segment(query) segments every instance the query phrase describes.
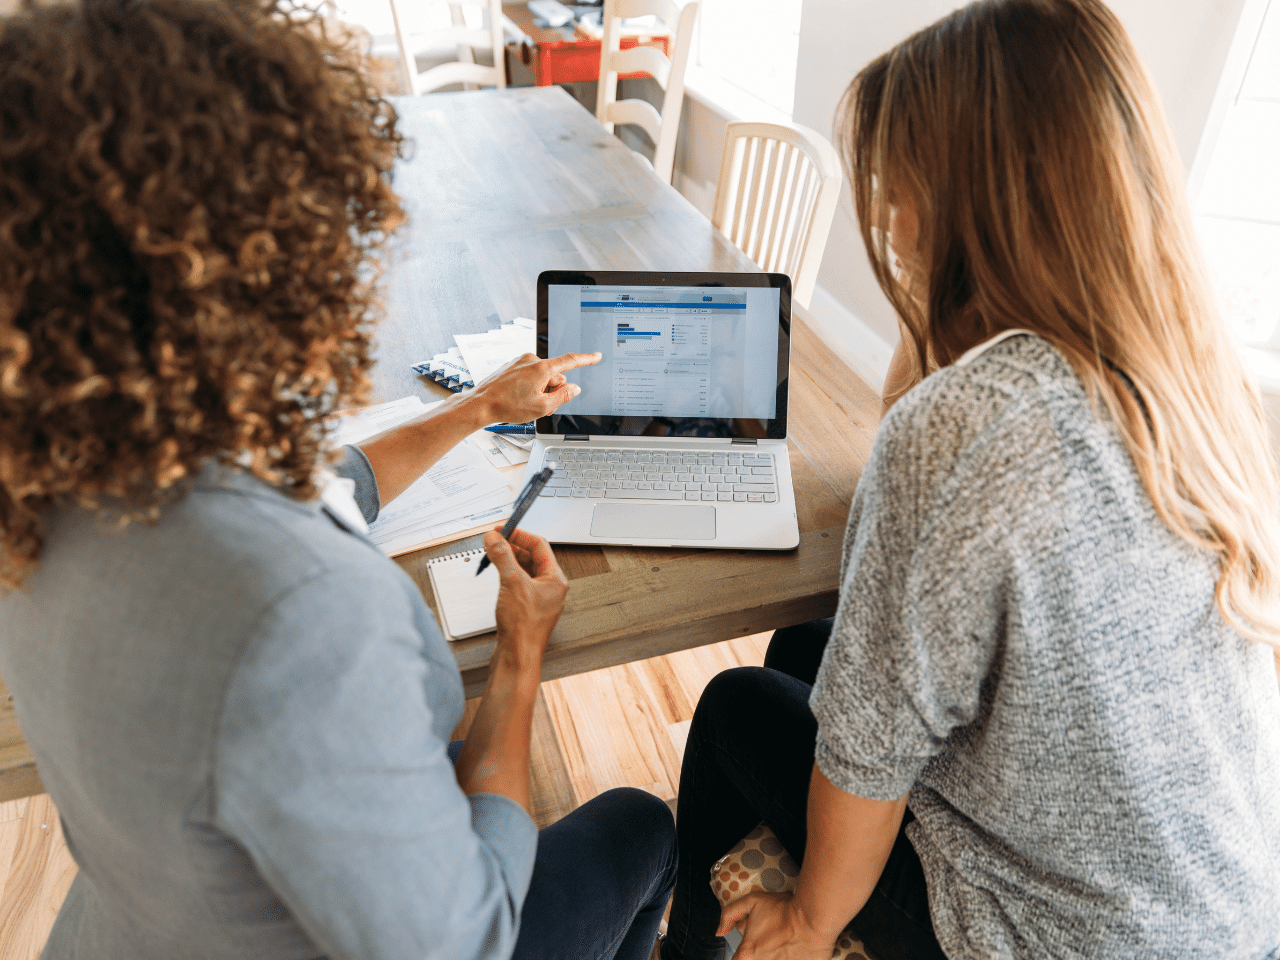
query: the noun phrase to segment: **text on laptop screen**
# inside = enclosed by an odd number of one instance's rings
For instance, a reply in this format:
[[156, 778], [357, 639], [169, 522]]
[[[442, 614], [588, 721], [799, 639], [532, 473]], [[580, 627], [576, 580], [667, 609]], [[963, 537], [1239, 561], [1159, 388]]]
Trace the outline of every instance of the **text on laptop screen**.
[[582, 388], [582, 393], [557, 411], [566, 415], [637, 417], [773, 419], [777, 414], [778, 325], [780, 290], [766, 287], [723, 287], [587, 286], [551, 284], [548, 289], [549, 356], [572, 352], [602, 352], [601, 363], [568, 372], [567, 377]]

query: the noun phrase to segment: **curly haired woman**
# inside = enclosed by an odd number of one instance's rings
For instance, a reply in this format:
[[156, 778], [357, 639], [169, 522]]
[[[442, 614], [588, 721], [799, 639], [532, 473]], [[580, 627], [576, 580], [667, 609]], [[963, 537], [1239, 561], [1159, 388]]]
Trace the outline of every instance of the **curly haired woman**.
[[[1260, 403], [1216, 309], [1197, 248], [1180, 165], [1150, 81], [1123, 27], [1101, 0], [982, 0], [959, 9], [864, 67], [847, 92], [839, 124], [868, 256], [903, 326], [898, 398], [883, 422], [851, 506], [835, 620], [778, 631], [763, 667], [729, 671], [712, 680], [696, 709], [684, 758], [678, 817], [681, 858], [665, 960], [722, 957], [726, 930], [742, 926], [741, 960], [826, 960], [847, 922], [876, 960], [1030, 958], [1280, 958], [1280, 699], [1274, 654], [1280, 643], [1280, 531], [1276, 477]], [[801, 865], [794, 894], [754, 893], [722, 908], [707, 885], [707, 867], [763, 819]]]
[[393, 110], [368, 87], [356, 65], [300, 12], [268, 0], [84, 0], [80, 4], [30, 5], [0, 22], [0, 578], [0, 669], [79, 868], [43, 956], [60, 958], [448, 958], [648, 956], [674, 875], [674, 830], [665, 804], [637, 791], [610, 791], [539, 834], [528, 815], [530, 727], [544, 645], [562, 610], [567, 584], [546, 543], [529, 535], [485, 540], [501, 578], [497, 643], [486, 692], [465, 744], [447, 743], [464, 707], [458, 668], [415, 584], [361, 535], [364, 523], [452, 445], [487, 422], [543, 416], [574, 395], [562, 373], [598, 357], [524, 358], [423, 420], [364, 447], [326, 453], [324, 419], [363, 398], [367, 382], [374, 254], [403, 217], [388, 180], [400, 147]]

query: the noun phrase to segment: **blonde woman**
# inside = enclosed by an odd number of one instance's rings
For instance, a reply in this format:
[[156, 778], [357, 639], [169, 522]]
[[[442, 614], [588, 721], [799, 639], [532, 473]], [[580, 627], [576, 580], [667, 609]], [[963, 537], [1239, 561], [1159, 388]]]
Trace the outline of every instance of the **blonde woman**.
[[[1149, 78], [1117, 18], [1098, 0], [984, 0], [955, 12], [865, 67], [848, 90], [839, 122], [867, 252], [904, 326], [906, 371], [939, 368], [901, 396], [885, 419], [853, 502], [843, 558], [841, 600], [833, 622], [778, 633], [769, 656], [774, 666], [808, 637], [809, 665], [727, 671], [708, 687], [693, 721], [679, 793], [680, 863], [665, 960], [717, 957], [731, 925], [744, 931], [739, 960], [826, 958], [849, 919], [874, 958], [1280, 957], [1280, 705], [1273, 651], [1280, 639], [1277, 484], [1257, 397], [1216, 312], [1193, 234], [1181, 169]], [[754, 893], [722, 911], [706, 884], [708, 865], [762, 819], [801, 863], [795, 895]]]

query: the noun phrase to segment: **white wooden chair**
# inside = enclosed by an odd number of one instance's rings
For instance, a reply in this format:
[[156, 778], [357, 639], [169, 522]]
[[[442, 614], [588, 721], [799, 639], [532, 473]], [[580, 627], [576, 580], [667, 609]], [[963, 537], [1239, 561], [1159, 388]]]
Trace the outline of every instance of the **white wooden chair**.
[[[670, 183], [684, 91], [684, 78], [698, 6], [697, 0], [688, 0], [682, 8], [670, 0], [605, 0], [602, 18], [602, 40], [597, 103], [597, 118], [611, 134], [615, 124], [634, 124], [645, 130], [655, 144], [654, 171], [666, 182]], [[671, 30], [670, 59], [657, 49], [639, 46], [622, 51], [622, 19], [655, 15]], [[617, 82], [619, 73], [647, 73], [666, 90], [661, 114], [647, 101], [636, 99], [617, 101]]]
[[844, 178], [838, 154], [830, 142], [816, 131], [798, 124], [740, 122], [728, 124], [712, 223], [765, 271], [787, 273], [792, 279], [792, 300], [808, 307]]
[[[390, 0], [401, 59], [402, 81], [406, 92], [416, 95], [430, 92], [445, 86], [461, 83], [471, 90], [471, 85], [505, 87], [504, 39], [501, 0], [450, 0], [449, 5], [452, 26], [414, 38], [412, 44], [401, 14], [405, 0]], [[425, 44], [435, 48], [456, 43], [458, 52], [458, 62], [439, 64], [419, 74], [415, 54]], [[488, 25], [483, 29], [471, 29], [466, 26], [464, 6], [481, 7], [487, 13]], [[476, 64], [474, 49], [491, 49], [493, 57], [493, 66]]]

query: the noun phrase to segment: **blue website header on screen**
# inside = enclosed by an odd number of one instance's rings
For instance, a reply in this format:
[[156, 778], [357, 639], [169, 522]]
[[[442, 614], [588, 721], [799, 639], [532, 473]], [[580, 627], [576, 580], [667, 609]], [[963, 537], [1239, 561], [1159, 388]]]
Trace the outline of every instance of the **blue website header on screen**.
[[774, 419], [776, 408], [780, 290], [773, 288], [571, 286], [551, 284], [548, 290], [548, 347], [551, 357], [568, 352], [602, 352], [601, 363], [568, 372], [568, 378], [582, 387], [582, 393], [557, 411], [566, 415]]

